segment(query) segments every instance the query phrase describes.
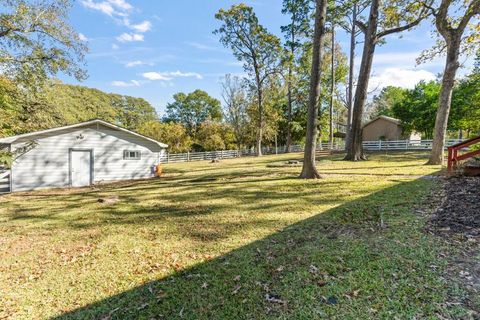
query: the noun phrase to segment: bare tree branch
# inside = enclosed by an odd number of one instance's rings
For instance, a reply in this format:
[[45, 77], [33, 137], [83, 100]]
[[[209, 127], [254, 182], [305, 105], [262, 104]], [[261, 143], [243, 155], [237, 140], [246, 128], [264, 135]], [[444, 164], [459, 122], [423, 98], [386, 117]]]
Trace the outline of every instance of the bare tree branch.
[[394, 28], [388, 29], [378, 33], [377, 37], [380, 39], [381, 38], [391, 34], [400, 32], [411, 29], [412, 28], [420, 23], [428, 14], [426, 14], [427, 9], [426, 8], [420, 12], [419, 17], [415, 20], [405, 25]]
[[366, 24], [361, 21], [358, 20], [354, 22], [356, 23], [356, 24], [359, 29], [364, 33], [368, 32], [367, 31], [367, 28]]

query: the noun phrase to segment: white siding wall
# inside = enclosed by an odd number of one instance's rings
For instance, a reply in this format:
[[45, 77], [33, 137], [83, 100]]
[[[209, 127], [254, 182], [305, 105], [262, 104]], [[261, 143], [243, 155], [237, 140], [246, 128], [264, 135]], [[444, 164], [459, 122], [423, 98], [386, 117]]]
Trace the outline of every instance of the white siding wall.
[[[68, 187], [70, 183], [70, 176], [69, 149], [92, 149], [94, 158], [93, 165], [93, 172], [94, 182], [147, 178], [153, 176], [151, 166], [159, 163], [159, 157], [164, 151], [154, 143], [128, 133], [100, 126], [95, 125], [87, 128], [80, 128], [56, 132], [47, 136], [34, 137], [38, 145], [34, 148], [16, 159], [13, 165], [13, 172], [12, 191], [30, 190], [44, 188]], [[141, 151], [141, 160], [123, 160], [123, 150], [136, 150]], [[21, 147], [21, 143], [12, 146], [12, 150]], [[81, 134], [83, 139], [76, 138]]]

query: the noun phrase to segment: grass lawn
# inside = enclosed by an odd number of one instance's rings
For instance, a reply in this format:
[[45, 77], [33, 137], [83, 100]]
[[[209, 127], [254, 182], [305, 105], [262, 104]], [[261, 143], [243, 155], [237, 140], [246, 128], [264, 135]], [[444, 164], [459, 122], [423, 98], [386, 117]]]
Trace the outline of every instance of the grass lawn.
[[[440, 254], [446, 245], [438, 238], [422, 232], [426, 217], [418, 212], [430, 190], [435, 187], [435, 180], [419, 178], [439, 171], [439, 166], [424, 166], [426, 154], [395, 153], [373, 155], [369, 162], [353, 163], [340, 161], [342, 156], [333, 156], [320, 159], [318, 169], [325, 174], [323, 179], [311, 181], [297, 179], [300, 167], [280, 167], [284, 160], [301, 158], [298, 154], [224, 160], [219, 163], [201, 162], [165, 165], [162, 179], [106, 185], [95, 189], [57, 190], [13, 194], [0, 197], [0, 319], [257, 319], [271, 318], [306, 319], [328, 317], [340, 319], [392, 318], [411, 319], [463, 316], [461, 307], [447, 307], [445, 302], [456, 286], [440, 277], [447, 262]], [[117, 195], [120, 201], [111, 205], [99, 203], [98, 198]], [[384, 228], [379, 228], [380, 220], [384, 220]]]

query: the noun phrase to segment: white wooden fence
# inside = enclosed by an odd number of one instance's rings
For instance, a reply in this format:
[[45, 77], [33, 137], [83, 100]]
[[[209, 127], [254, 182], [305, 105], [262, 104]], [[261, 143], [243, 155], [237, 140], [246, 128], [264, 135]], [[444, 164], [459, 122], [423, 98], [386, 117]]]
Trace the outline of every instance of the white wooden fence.
[[0, 193], [6, 193], [10, 192], [10, 177], [11, 171], [9, 170], [4, 169], [0, 169]]
[[[257, 152], [253, 149], [244, 149], [242, 150], [229, 150], [198, 152], [193, 152], [170, 154], [168, 153], [161, 158], [162, 163], [171, 163], [196, 161], [234, 158], [248, 156], [255, 156]], [[377, 141], [363, 141], [364, 150], [371, 151], [402, 150], [431, 150], [432, 146], [432, 140], [408, 140], [386, 141]], [[341, 151], [345, 149], [344, 142], [338, 143], [336, 141], [331, 149], [329, 143], [323, 142], [317, 145], [317, 151], [330, 150]], [[262, 148], [262, 154], [278, 154], [285, 153], [286, 149], [285, 145], [277, 148], [271, 147], [266, 147]], [[291, 145], [291, 152], [303, 152], [304, 148], [302, 145]], [[462, 141], [463, 140], [446, 140], [446, 147], [447, 147]]]
[[[432, 146], [433, 140], [406, 140], [388, 141], [384, 141], [378, 140], [380, 141], [364, 141], [363, 146], [365, 150], [373, 151], [377, 150], [381, 151], [384, 150], [431, 150]], [[453, 145], [462, 141], [463, 140], [454, 139], [450, 140], [447, 140], [445, 147]]]

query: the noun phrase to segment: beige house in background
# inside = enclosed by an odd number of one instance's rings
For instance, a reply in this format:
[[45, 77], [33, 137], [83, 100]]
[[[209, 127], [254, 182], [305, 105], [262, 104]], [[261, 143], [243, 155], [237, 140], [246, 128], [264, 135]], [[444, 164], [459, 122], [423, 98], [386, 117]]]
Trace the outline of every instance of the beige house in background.
[[366, 123], [363, 127], [363, 141], [393, 140], [421, 140], [421, 136], [419, 133], [413, 132], [409, 134], [407, 133], [403, 133], [403, 127], [401, 121], [397, 119], [382, 115]]

